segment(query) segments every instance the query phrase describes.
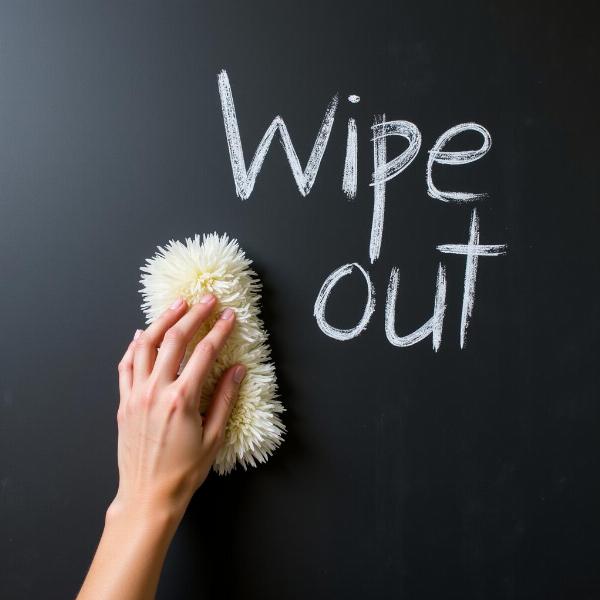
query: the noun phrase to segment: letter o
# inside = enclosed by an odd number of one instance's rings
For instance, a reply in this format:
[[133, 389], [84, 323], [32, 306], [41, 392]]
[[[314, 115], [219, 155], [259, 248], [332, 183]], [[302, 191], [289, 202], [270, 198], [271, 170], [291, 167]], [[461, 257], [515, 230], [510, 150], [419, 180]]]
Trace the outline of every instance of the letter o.
[[[369, 274], [357, 263], [349, 263], [340, 267], [328, 276], [321, 288], [315, 302], [313, 314], [321, 331], [330, 337], [342, 341], [351, 339], [359, 335], [366, 327], [375, 309], [375, 300], [373, 288]], [[328, 323], [325, 318], [325, 309], [328, 298], [334, 287], [340, 279], [352, 273], [354, 267], [358, 268], [365, 278], [367, 285], [367, 300], [364, 312], [359, 322], [355, 327], [348, 329], [335, 328]]]

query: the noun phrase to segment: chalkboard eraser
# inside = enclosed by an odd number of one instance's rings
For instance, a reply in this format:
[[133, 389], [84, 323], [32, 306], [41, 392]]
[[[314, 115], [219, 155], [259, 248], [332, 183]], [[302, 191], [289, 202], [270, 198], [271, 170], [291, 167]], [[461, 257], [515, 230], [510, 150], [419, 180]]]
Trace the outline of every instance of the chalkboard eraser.
[[[268, 335], [260, 315], [260, 291], [262, 286], [248, 259], [236, 240], [213, 233], [186, 238], [184, 242], [170, 240], [164, 247], [158, 246], [157, 252], [140, 268], [143, 300], [141, 307], [149, 324], [160, 315], [179, 297], [185, 298], [189, 305], [196, 304], [206, 292], [215, 294], [221, 309], [232, 307], [236, 314], [236, 323], [233, 331], [218, 356], [202, 390], [201, 411], [205, 412], [220, 375], [231, 365], [239, 362], [246, 366], [246, 375], [240, 387], [238, 399], [227, 424], [224, 443], [217, 455], [213, 468], [218, 474], [227, 474], [238, 464], [245, 468], [265, 462], [282, 441], [286, 429], [279, 416], [285, 410], [278, 398], [275, 369], [267, 339]], [[181, 368], [185, 365], [196, 345], [212, 327], [218, 316], [218, 310], [201, 328], [187, 347]]]

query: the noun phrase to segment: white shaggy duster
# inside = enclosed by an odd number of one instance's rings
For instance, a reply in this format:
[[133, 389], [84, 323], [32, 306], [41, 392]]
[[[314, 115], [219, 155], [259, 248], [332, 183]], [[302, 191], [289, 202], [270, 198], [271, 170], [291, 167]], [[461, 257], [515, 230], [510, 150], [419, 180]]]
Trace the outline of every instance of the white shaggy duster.
[[[246, 366], [247, 372], [239, 391], [239, 396], [226, 427], [225, 441], [216, 458], [213, 469], [220, 474], [230, 473], [237, 462], [245, 468], [264, 462], [281, 443], [285, 428], [279, 416], [285, 409], [277, 398], [277, 386], [274, 366], [270, 359], [270, 351], [259, 308], [261, 284], [236, 240], [214, 233], [185, 239], [185, 243], [171, 240], [165, 248], [158, 246], [158, 252], [141, 267], [143, 274], [140, 280], [144, 287], [140, 290], [143, 298], [142, 309], [146, 316], [146, 322], [150, 323], [166, 310], [177, 297], [184, 297], [190, 305], [196, 303], [206, 292], [212, 292], [218, 298], [219, 308], [232, 307], [236, 314], [236, 325], [215, 363], [202, 391], [201, 411], [205, 412], [217, 381], [224, 370], [238, 361]], [[195, 346], [213, 325], [218, 316], [217, 309], [211, 320], [204, 325], [188, 346], [181, 368], [185, 365]]]

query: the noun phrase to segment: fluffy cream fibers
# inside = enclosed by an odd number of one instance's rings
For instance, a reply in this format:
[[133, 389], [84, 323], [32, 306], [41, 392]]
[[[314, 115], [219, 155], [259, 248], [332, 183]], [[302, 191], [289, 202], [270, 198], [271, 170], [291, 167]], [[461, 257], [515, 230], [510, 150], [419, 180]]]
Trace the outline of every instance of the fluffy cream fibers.
[[[210, 374], [203, 387], [201, 409], [205, 410], [221, 373], [234, 363], [240, 362], [246, 366], [247, 372], [239, 391], [239, 396], [226, 427], [225, 442], [218, 454], [213, 469], [220, 474], [227, 474], [239, 463], [244, 469], [265, 462], [282, 441], [286, 429], [279, 415], [285, 410], [278, 398], [275, 370], [259, 308], [261, 284], [248, 259], [235, 239], [230, 239], [227, 234], [212, 233], [185, 239], [184, 243], [172, 239], [142, 266], [142, 308], [148, 324], [165, 311], [176, 298], [183, 297], [191, 305], [199, 301], [206, 292], [216, 295], [220, 310], [230, 306], [236, 312], [236, 323], [233, 331], [217, 358]], [[213, 325], [220, 311], [215, 310], [212, 319], [205, 323], [188, 346], [182, 364], [183, 368], [195, 346]]]

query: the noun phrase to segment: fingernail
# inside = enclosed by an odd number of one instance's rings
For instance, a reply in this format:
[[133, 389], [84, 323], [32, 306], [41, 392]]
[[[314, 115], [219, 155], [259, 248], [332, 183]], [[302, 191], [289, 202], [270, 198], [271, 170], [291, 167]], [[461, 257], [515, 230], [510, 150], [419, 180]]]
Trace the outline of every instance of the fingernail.
[[234, 313], [234, 312], [231, 308], [227, 308], [221, 313], [220, 318], [226, 320], [230, 319]]
[[138, 329], [135, 331], [134, 338], [132, 339], [137, 340], [138, 338], [142, 332], [142, 330], [140, 329]]
[[202, 304], [207, 304], [212, 302], [215, 296], [209, 293], [205, 295], [198, 301]]
[[234, 382], [239, 384], [243, 379], [246, 373], [246, 368], [242, 365], [240, 365], [235, 368], [233, 375], [233, 378]]
[[173, 303], [170, 307], [171, 310], [175, 310], [182, 306], [183, 302], [185, 301], [181, 297], [174, 301]]

